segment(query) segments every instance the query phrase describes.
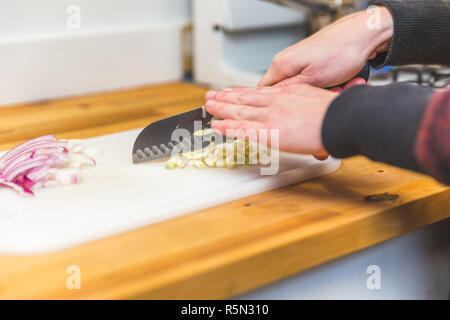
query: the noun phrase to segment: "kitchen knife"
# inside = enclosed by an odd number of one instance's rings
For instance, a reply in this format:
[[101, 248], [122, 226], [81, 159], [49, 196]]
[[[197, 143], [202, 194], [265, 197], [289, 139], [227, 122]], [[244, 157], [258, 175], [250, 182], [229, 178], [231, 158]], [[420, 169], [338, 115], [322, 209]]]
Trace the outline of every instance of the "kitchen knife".
[[[157, 121], [149, 125], [142, 130], [136, 139], [133, 147], [132, 156], [133, 163], [136, 164], [163, 158], [169, 157], [174, 153], [180, 152], [182, 150], [195, 150], [204, 147], [211, 141], [224, 138], [219, 134], [212, 131], [205, 136], [197, 136], [193, 133], [210, 127], [210, 124], [214, 116], [210, 114], [202, 107], [184, 113]], [[370, 69], [367, 63], [356, 77], [364, 78], [366, 82], [370, 74]], [[184, 129], [184, 135], [174, 135], [175, 129]]]
[[[133, 147], [132, 159], [135, 164], [172, 156], [171, 155], [173, 151], [179, 151], [188, 149], [193, 150], [201, 148], [207, 144], [220, 136], [218, 133], [212, 132], [208, 133], [204, 136], [200, 136], [194, 135], [194, 132], [210, 128], [210, 123], [213, 119], [213, 115], [209, 114], [204, 107], [203, 107], [157, 121], [149, 125], [141, 131], [136, 140]], [[184, 130], [184, 135], [174, 135], [175, 129]]]

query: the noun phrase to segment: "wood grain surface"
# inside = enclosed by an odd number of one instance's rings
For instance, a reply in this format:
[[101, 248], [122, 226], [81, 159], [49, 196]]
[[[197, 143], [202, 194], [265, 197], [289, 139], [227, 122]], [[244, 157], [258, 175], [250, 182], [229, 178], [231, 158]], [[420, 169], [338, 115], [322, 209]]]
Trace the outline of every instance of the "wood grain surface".
[[[44, 255], [17, 257], [0, 255], [0, 298], [83, 299], [122, 298], [150, 298], [197, 299], [227, 298], [365, 248], [429, 224], [448, 218], [450, 214], [450, 194], [449, 189], [422, 175], [367, 160], [361, 156], [344, 160], [341, 169], [329, 175], [225, 204], [67, 250]], [[20, 142], [43, 134], [54, 133], [60, 138], [86, 138], [145, 126], [152, 121], [201, 106], [206, 88], [180, 83], [170, 83], [162, 85], [18, 106], [0, 108], [0, 150], [8, 149]], [[80, 266], [82, 288], [71, 290], [65, 285], [68, 278], [67, 268], [72, 265]], [[389, 196], [366, 197], [385, 193]]]

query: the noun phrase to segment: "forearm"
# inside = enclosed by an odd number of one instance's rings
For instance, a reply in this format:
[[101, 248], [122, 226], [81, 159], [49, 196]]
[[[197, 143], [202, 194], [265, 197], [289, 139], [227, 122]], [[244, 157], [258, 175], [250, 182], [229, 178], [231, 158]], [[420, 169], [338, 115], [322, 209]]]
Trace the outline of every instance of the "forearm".
[[[332, 102], [325, 116], [322, 128], [322, 141], [325, 148], [332, 156], [343, 158], [355, 155], [364, 155], [373, 160], [384, 162], [412, 170], [428, 173], [446, 183], [450, 183], [448, 168], [450, 161], [450, 151], [440, 151], [441, 145], [445, 150], [449, 150], [450, 136], [445, 129], [449, 121], [449, 102], [448, 91], [445, 100], [430, 88], [398, 83], [382, 87], [356, 86], [347, 90]], [[435, 129], [440, 120], [439, 130]], [[431, 111], [433, 116], [428, 115]], [[446, 113], [445, 118], [441, 115]]]
[[387, 52], [379, 53], [371, 62], [372, 66], [379, 67], [386, 65], [427, 64], [437, 64], [446, 65], [450, 64], [450, 2], [445, 0], [405, 0], [401, 1], [397, 0], [380, 0], [375, 3], [385, 7], [390, 11], [393, 22], [393, 36]]

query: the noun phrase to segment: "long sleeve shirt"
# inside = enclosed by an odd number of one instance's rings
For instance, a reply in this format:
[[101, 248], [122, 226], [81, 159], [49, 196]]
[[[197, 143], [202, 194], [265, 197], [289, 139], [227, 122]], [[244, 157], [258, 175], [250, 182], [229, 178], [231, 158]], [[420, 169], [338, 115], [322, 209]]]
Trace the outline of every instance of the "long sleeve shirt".
[[[373, 160], [384, 162], [431, 175], [443, 183], [450, 184], [450, 88], [436, 90], [432, 88], [403, 83], [395, 83], [387, 86], [355, 86], [345, 91], [332, 102], [326, 114], [322, 129], [322, 138], [325, 149], [333, 156], [341, 158], [357, 155], [364, 155]], [[388, 52], [379, 54], [370, 62], [373, 67], [381, 67], [385, 65], [430, 64], [450, 65], [450, 2], [443, 0], [428, 1], [424, 0], [384, 0], [376, 3], [389, 9], [394, 21], [394, 32], [390, 47]]]

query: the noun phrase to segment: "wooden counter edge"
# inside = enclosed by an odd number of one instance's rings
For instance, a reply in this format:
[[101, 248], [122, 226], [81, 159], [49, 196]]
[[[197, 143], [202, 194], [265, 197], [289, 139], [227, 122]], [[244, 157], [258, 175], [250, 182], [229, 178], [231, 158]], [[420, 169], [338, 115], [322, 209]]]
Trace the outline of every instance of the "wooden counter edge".
[[[145, 275], [140, 279], [138, 284], [131, 282], [125, 285], [129, 294], [110, 295], [105, 293], [104, 297], [111, 298], [154, 299], [225, 299], [246, 292], [282, 279], [335, 259], [348, 255], [425, 226], [449, 218], [448, 206], [450, 202], [450, 189], [442, 192], [370, 216], [364, 219], [355, 221], [343, 227], [305, 239], [293, 242], [239, 261], [233, 262], [208, 271], [195, 274], [181, 281], [172, 282], [158, 288], [145, 289]], [[322, 244], [334, 243], [333, 247], [327, 247], [327, 254], [316, 256], [310, 251], [315, 249]], [[350, 233], [359, 234], [369, 233], [373, 235], [369, 237], [362, 236], [354, 241], [347, 241], [345, 235]], [[424, 214], [425, 208], [433, 207], [434, 215]], [[393, 223], [386, 228], [385, 219], [390, 219]], [[374, 232], [378, 233], [378, 237], [373, 236]], [[302, 255], [303, 251], [309, 253]], [[374, 229], [377, 225], [381, 226]]]
[[[176, 299], [211, 299], [232, 297], [236, 295], [366, 248], [400, 235], [449, 217], [450, 213], [450, 188], [436, 188], [433, 183], [426, 179], [425, 185], [434, 189], [425, 196], [385, 210], [350, 221], [326, 232], [321, 232], [309, 237], [292, 237], [290, 241], [286, 241], [272, 233], [274, 246], [250, 250], [238, 257], [232, 249], [215, 252], [216, 244], [204, 250], [207, 254], [188, 253], [190, 258], [185, 263], [177, 256], [167, 262], [168, 269], [160, 274], [151, 273], [148, 268], [148, 261], [122, 268], [116, 279], [105, 279], [110, 275], [103, 273], [93, 275], [90, 280], [92, 290], [62, 291], [59, 285], [47, 283], [38, 295], [25, 293], [18, 286], [12, 297], [10, 292], [9, 298], [39, 298], [50, 299], [54, 298], [97, 299], [111, 298], [116, 299], [140, 298], [161, 299], [167, 298]], [[141, 119], [131, 120], [127, 122], [106, 124], [102, 128], [88, 128], [70, 133], [66, 137], [87, 137], [115, 132], [140, 127], [146, 122]], [[28, 268], [26, 273], [17, 272], [18, 277], [38, 277], [44, 268], [50, 273], [52, 261], [70, 262], [62, 259], [69, 257], [89, 257], [82, 254], [84, 245], [67, 251], [62, 257]], [[287, 219], [281, 227], [286, 228], [291, 233], [302, 232], [296, 221]], [[259, 243], [267, 243], [271, 238], [261, 241], [257, 239], [265, 236], [264, 231], [258, 235], [256, 231], [248, 237], [256, 236], [251, 244], [257, 247]], [[100, 247], [107, 248], [112, 239], [106, 238], [98, 241], [105, 244]], [[347, 234], [354, 234], [356, 238], [349, 241]], [[2, 286], [8, 285], [0, 282], [0, 298], [2, 298]], [[156, 284], [154, 276], [161, 276], [161, 280]], [[120, 233], [112, 238], [127, 236]], [[313, 251], [320, 247], [320, 255]], [[66, 136], [63, 132], [57, 136]], [[170, 219], [162, 223], [171, 223]], [[41, 284], [38, 280], [32, 283]]]

